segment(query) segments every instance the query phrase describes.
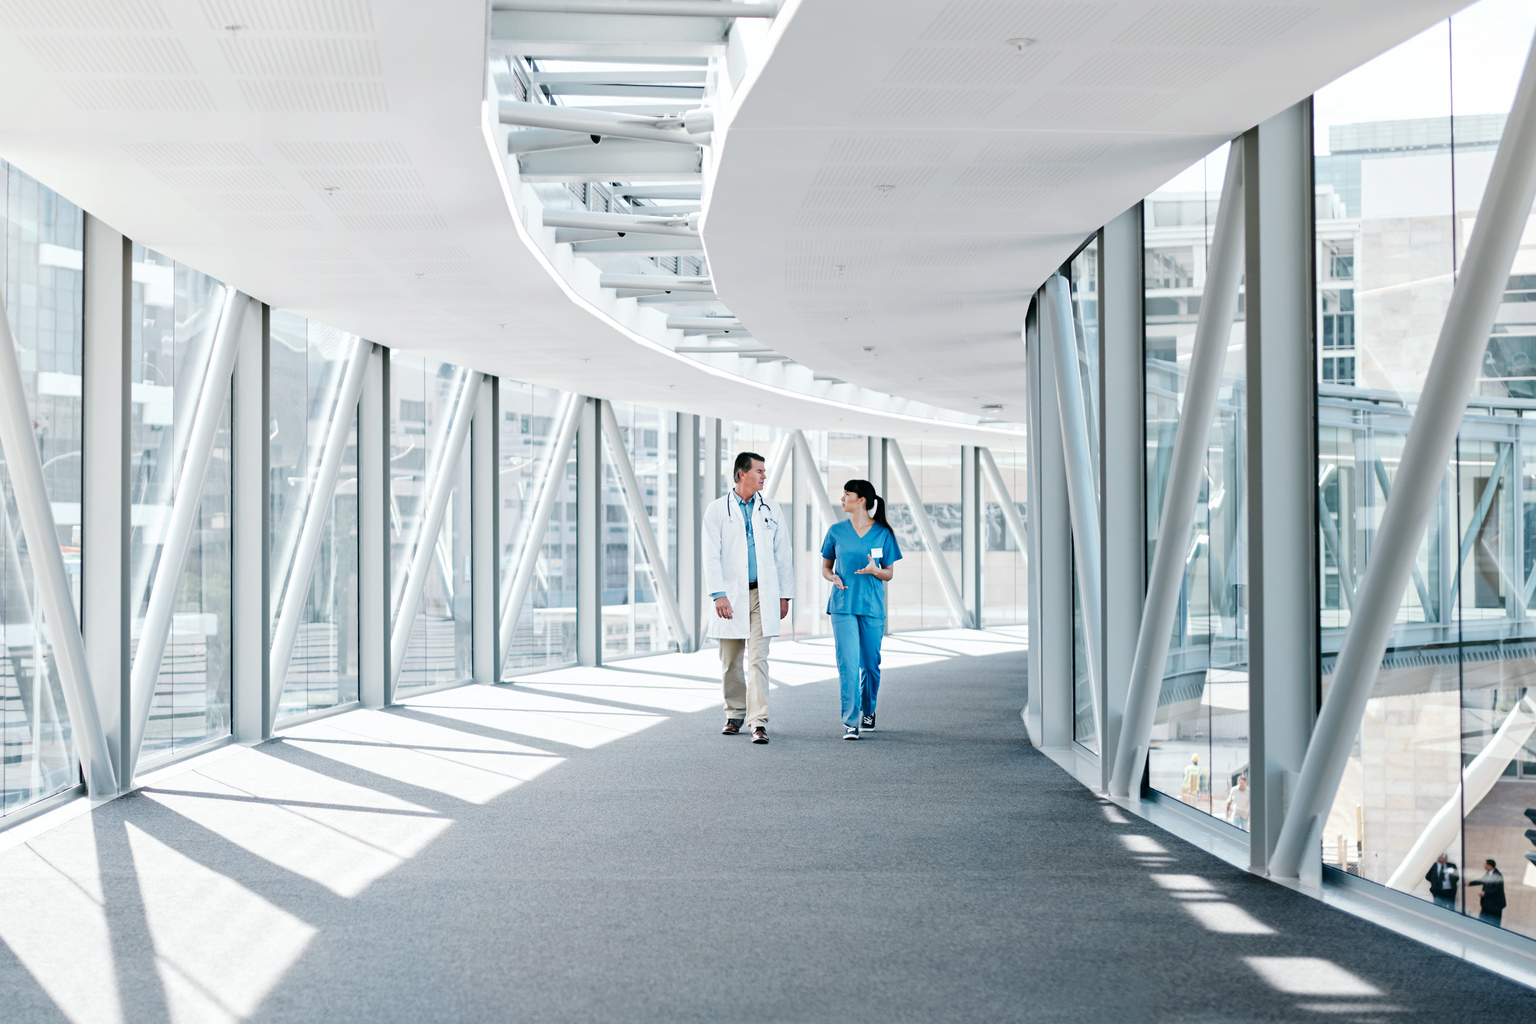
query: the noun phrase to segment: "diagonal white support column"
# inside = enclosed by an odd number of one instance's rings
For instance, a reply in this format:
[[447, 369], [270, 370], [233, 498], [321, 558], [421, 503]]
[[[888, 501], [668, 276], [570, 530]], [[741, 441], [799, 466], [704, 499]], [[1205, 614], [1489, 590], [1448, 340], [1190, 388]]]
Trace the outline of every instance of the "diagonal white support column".
[[1227, 171], [1214, 229], [1203, 296], [1162, 509], [1156, 549], [1148, 579], [1147, 593], [1110, 785], [1110, 795], [1126, 797], [1139, 786], [1154, 720], [1184, 572], [1187, 546], [1205, 466], [1210, 431], [1215, 412], [1236, 309], [1238, 285], [1244, 262], [1244, 205], [1243, 146], [1235, 144], [1229, 148]]
[[979, 452], [984, 475], [1000, 505], [1006, 523], [1020, 551], [1028, 551], [1028, 542], [1024, 523], [1008, 491], [992, 454], [988, 448], [982, 447]]
[[270, 722], [276, 722], [288, 671], [322, 540], [329, 517], [339, 474], [350, 436], [373, 344], [358, 338], [342, 379], [312, 491], [307, 504], [301, 530], [285, 585], [279, 592], [280, 613], [269, 656], [270, 674]]
[[[653, 580], [653, 586], [670, 630], [677, 639], [680, 649], [685, 649], [691, 639], [686, 630], [674, 587], [645, 506], [644, 497], [623, 442], [622, 433], [611, 403], [605, 401], [602, 405], [602, 426], [630, 508], [631, 518], [640, 539]], [[665, 500], [663, 493], [657, 500]]]
[[949, 565], [939, 545], [937, 537], [896, 439], [887, 439], [886, 445], [891, 468], [897, 477], [912, 513], [925, 547], [933, 557], [932, 560], [947, 602], [958, 624], [963, 627], [969, 624], [969, 617], [963, 603], [962, 597]]
[[510, 588], [503, 602], [500, 621], [500, 646], [503, 662], [510, 653], [515, 635], [516, 625], [536, 571], [538, 558], [554, 505], [561, 491], [579, 420], [579, 412], [583, 399], [575, 393], [565, 393], [541, 476], [540, 490], [523, 532]]
[[400, 600], [391, 636], [391, 690], [398, 682], [436, 548], [436, 538], [441, 530], [462, 454], [467, 440], [483, 375], [476, 371], [469, 371], [455, 403], [443, 445], [439, 452], [428, 452], [428, 457], [438, 459], [429, 483], [427, 501]]
[[1480, 370], [1490, 333], [1536, 193], [1536, 47], [1533, 43], [1496, 155], [1459, 277], [1456, 282], [1403, 451], [1391, 498], [1387, 501], [1372, 554], [1357, 593], [1357, 602], [1328, 687], [1271, 863], [1272, 876], [1297, 878], [1317, 827], [1332, 805], [1382, 660], [1424, 531], [1434, 508], [1465, 409]]
[[129, 750], [130, 784], [138, 763], [172, 620], [185, 561], [195, 528], [215, 440], [231, 388], [231, 378], [239, 348], [240, 322], [250, 306], [246, 295], [228, 287], [195, 410], [158, 563], [152, 584], [130, 676], [134, 728]]
[[1327, 549], [1332, 556], [1339, 574], [1341, 596], [1345, 609], [1352, 611], [1355, 599], [1356, 587], [1352, 569], [1345, 560], [1340, 531], [1332, 512], [1328, 508], [1322, 491], [1329, 479], [1336, 471], [1336, 465], [1330, 465], [1324, 470], [1318, 486], [1318, 515]]
[[[1427, 585], [1416, 563], [1412, 568], [1411, 574], [1426, 621], [1430, 621], [1431, 601]], [[1391, 485], [1382, 459], [1376, 457], [1373, 461], [1375, 475], [1385, 500], [1391, 500]], [[1528, 580], [1524, 606], [1529, 607], [1531, 581]], [[1536, 582], [1536, 571], [1530, 579]]]
[[830, 499], [826, 483], [817, 469], [816, 460], [802, 431], [796, 429], [793, 433], [795, 447], [807, 469], [806, 476], [811, 482], [812, 490], [823, 517], [824, 526], [828, 528], [842, 519], [839, 509]]
[[1461, 784], [1432, 818], [1387, 882], [1388, 887], [1409, 892], [1422, 880], [1436, 858], [1450, 846], [1461, 829], [1463, 818], [1481, 803], [1536, 730], [1536, 694], [1527, 694], [1517, 703], [1488, 744], [1463, 771]]
[[[1100, 698], [1102, 673], [1102, 570], [1098, 499], [1086, 409], [1083, 398], [1077, 346], [1068, 284], [1059, 272], [1045, 282], [1045, 341], [1053, 346], [1053, 366], [1061, 425], [1069, 508], [1073, 531], [1073, 545], [1079, 598], [1082, 609], [1095, 736], [1106, 737], [1105, 720]], [[1101, 748], [1103, 757], [1111, 757], [1114, 752]]]
[[[85, 647], [70, 591], [22, 377], [22, 372], [4, 301], [0, 295], [0, 445], [15, 495], [19, 516], [48, 633], [48, 639], [60, 677], [73, 736], [90, 795], [104, 796], [118, 791], [110, 749], [88, 674]], [[38, 658], [34, 673], [46, 671]]]
[[[768, 463], [766, 483], [763, 492], [764, 496], [770, 500], [776, 500], [774, 497], [789, 465], [789, 460], [793, 447], [792, 432], [786, 434], [780, 438]], [[734, 486], [735, 482], [734, 477], [730, 482], [730, 486]]]

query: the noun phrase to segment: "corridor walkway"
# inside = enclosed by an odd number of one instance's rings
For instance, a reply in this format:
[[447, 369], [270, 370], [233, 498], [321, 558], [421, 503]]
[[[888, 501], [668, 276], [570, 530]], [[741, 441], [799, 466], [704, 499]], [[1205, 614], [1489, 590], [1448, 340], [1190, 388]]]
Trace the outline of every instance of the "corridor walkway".
[[1025, 661], [1020, 640], [1008, 633], [948, 631], [892, 637], [877, 731], [859, 743], [841, 742], [829, 643], [776, 644], [770, 746], [721, 736], [713, 653], [662, 657], [429, 694], [387, 712], [355, 711], [305, 724], [256, 749], [229, 747], [153, 778], [143, 791], [44, 828], [31, 822], [0, 835], [0, 1016], [6, 1023], [131, 1021], [394, 1022], [1029, 1021], [1033, 1022], [1536, 1021], [1536, 993], [1240, 871], [1100, 801], [1026, 743], [1019, 715]]

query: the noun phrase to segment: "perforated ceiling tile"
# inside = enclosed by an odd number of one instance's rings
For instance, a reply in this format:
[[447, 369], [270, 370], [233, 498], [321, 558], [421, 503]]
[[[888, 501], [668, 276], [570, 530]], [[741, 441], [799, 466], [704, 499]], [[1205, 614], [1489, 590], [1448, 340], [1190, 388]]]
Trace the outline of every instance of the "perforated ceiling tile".
[[1114, 42], [1130, 45], [1192, 47], [1254, 47], [1295, 26], [1318, 11], [1318, 7], [1164, 4], [1155, 7], [1115, 38]]
[[180, 142], [144, 142], [119, 144], [123, 150], [146, 165], [157, 167], [217, 167], [260, 166], [261, 162], [252, 150], [240, 143]]
[[352, 113], [384, 112], [389, 108], [382, 84], [375, 82], [312, 80], [286, 81], [264, 80], [242, 80], [239, 84], [242, 95], [252, 110], [263, 112], [307, 112]]
[[834, 209], [885, 208], [896, 205], [897, 190], [882, 191], [872, 188], [861, 188], [857, 189], [813, 189], [807, 192], [800, 203], [803, 209]]
[[157, 176], [179, 190], [190, 191], [283, 191], [285, 186], [269, 171], [260, 167], [192, 167], [188, 168], [161, 168], [156, 171]]
[[1049, 188], [1061, 186], [1079, 175], [1084, 168], [1080, 165], [1038, 164], [1018, 166], [996, 164], [969, 167], [960, 173], [955, 182], [957, 186], [975, 188]]
[[231, 214], [218, 217], [218, 221], [229, 229], [239, 231], [291, 231], [318, 230], [321, 225], [311, 217], [302, 213], [254, 213], [252, 214]]
[[816, 186], [851, 187], [889, 184], [899, 188], [920, 186], [932, 178], [938, 169], [934, 166], [887, 164], [863, 165], [823, 165], [812, 183]]
[[157, 0], [0, 0], [0, 26], [18, 29], [40, 29], [152, 30], [169, 28], [169, 23]]
[[955, 148], [955, 140], [947, 138], [927, 135], [914, 137], [858, 138], [838, 140], [832, 144], [824, 161], [830, 163], [942, 163]]
[[372, 32], [374, 27], [369, 0], [201, 0], [200, 6], [210, 27], [218, 29], [237, 24], [249, 30], [285, 32]]
[[378, 212], [382, 213], [435, 212], [436, 208], [430, 197], [424, 192], [380, 192], [352, 191], [343, 189], [328, 195], [325, 199], [326, 205], [334, 211], [340, 213]]
[[366, 267], [352, 250], [342, 247], [287, 247], [270, 251], [275, 259], [281, 263], [330, 264], [355, 264], [360, 267]]
[[414, 169], [407, 167], [359, 167], [341, 166], [336, 167], [314, 167], [301, 170], [300, 175], [308, 184], [317, 189], [329, 189], [383, 191], [420, 190], [423, 184]]
[[464, 248], [456, 246], [401, 246], [374, 250], [375, 254], [393, 269], [405, 274], [428, 273], [454, 275], [479, 273], [479, 265]]
[[337, 217], [348, 230], [373, 231], [394, 231], [398, 230], [411, 231], [445, 230], [447, 225], [441, 216], [435, 213], [379, 213], [375, 214], [342, 214]]
[[1008, 210], [1033, 209], [1050, 197], [1047, 191], [1020, 191], [1014, 188], [970, 188], [966, 189], [952, 189], [946, 193], [936, 208], [949, 210], [978, 209]]
[[1047, 45], [1073, 41], [1113, 8], [1113, 3], [1082, 3], [1060, 2], [1019, 3], [1014, 0], [952, 0], [919, 38], [934, 41], [958, 41], [1001, 44], [1008, 38], [1027, 37]]
[[865, 228], [878, 226], [889, 221], [889, 214], [883, 211], [837, 210], [802, 210], [795, 218], [792, 226], [800, 228]]
[[201, 81], [180, 79], [146, 79], [101, 78], [97, 79], [64, 79], [58, 83], [66, 95], [80, 108], [91, 110], [185, 111], [215, 109], [215, 103]]
[[412, 161], [401, 144], [387, 141], [323, 141], [307, 142], [278, 142], [274, 147], [288, 160], [298, 167], [334, 167], [409, 166]]
[[878, 88], [854, 112], [855, 116], [881, 119], [949, 117], [960, 118], [976, 118], [985, 116], [1010, 96], [1007, 90], [950, 89], [918, 89]]
[[48, 35], [20, 36], [22, 42], [45, 69], [55, 74], [91, 74], [158, 75], [192, 74], [195, 69], [179, 40], [171, 37]]
[[185, 198], [200, 208], [212, 212], [248, 213], [302, 212], [302, 204], [288, 192], [191, 192], [185, 194]]
[[1227, 53], [1156, 53], [1113, 51], [1098, 53], [1063, 81], [1062, 85], [1095, 88], [1193, 88], [1202, 85], [1237, 63], [1242, 55]]
[[242, 36], [220, 40], [220, 46], [232, 71], [239, 75], [294, 77], [349, 76], [379, 76], [381, 72], [377, 46], [372, 39], [279, 39]]
[[1058, 57], [1059, 51], [1030, 48], [1021, 53], [1012, 48], [1000, 46], [986, 49], [969, 48], [916, 48], [908, 50], [885, 78], [886, 82], [918, 84], [1023, 84]]
[[959, 241], [941, 237], [907, 239], [892, 260], [896, 267], [919, 269], [942, 267], [965, 267], [980, 261], [998, 257], [1008, 249], [1008, 244], [986, 239]]
[[1024, 119], [1112, 122], [1140, 122], [1158, 113], [1184, 98], [1183, 94], [1118, 92], [1075, 92], [1060, 91], [1047, 94], [1024, 113]]
[[1079, 140], [1039, 134], [1021, 138], [996, 139], [986, 144], [972, 163], [979, 165], [996, 163], [1009, 164], [1038, 163], [1088, 163], [1103, 157], [1113, 146], [1113, 142], [1097, 140]]

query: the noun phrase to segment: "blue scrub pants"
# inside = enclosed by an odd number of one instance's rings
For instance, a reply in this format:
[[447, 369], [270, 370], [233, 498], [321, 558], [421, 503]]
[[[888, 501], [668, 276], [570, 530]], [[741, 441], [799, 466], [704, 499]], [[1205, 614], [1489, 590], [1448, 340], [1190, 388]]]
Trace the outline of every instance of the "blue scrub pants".
[[885, 624], [883, 616], [832, 614], [831, 618], [841, 687], [842, 720], [847, 727], [859, 728], [861, 715], [874, 715], [880, 677], [880, 647]]

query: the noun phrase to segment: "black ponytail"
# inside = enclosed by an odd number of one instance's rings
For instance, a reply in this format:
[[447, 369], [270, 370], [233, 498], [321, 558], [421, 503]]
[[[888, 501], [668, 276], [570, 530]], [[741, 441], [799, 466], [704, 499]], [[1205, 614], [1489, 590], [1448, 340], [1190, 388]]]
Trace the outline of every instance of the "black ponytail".
[[886, 517], [886, 500], [879, 496], [870, 482], [862, 479], [854, 479], [846, 482], [844, 490], [855, 494], [865, 501], [866, 509], [874, 521], [887, 530], [891, 529]]

